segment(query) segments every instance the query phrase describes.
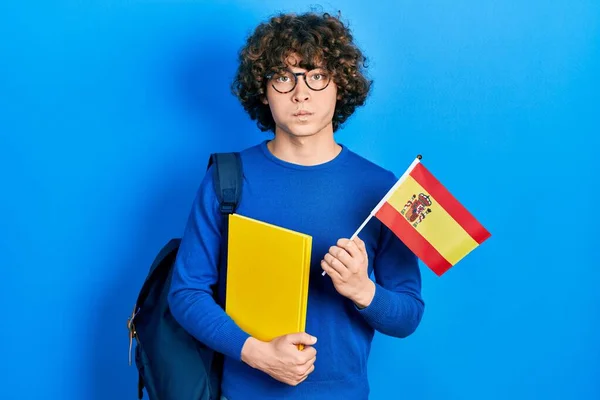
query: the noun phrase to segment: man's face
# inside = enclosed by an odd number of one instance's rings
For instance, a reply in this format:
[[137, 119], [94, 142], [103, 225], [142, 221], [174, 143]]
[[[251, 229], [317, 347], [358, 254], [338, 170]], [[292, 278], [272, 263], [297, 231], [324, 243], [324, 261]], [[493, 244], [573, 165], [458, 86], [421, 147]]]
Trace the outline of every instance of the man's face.
[[[337, 88], [332, 78], [324, 90], [312, 90], [307, 84], [303, 76], [298, 76], [296, 87], [287, 93], [280, 93], [273, 87], [273, 83], [284, 87], [285, 92], [285, 84], [293, 85], [293, 76], [291, 82], [289, 76], [277, 75], [267, 83], [267, 96], [264, 102], [269, 105], [276, 127], [276, 133], [282, 133], [298, 137], [307, 137], [323, 133], [333, 133], [332, 124], [337, 94]], [[311, 88], [321, 89], [322, 79], [328, 79], [324, 70], [308, 70], [290, 65], [299, 65], [300, 60], [291, 55], [288, 59], [289, 70], [294, 73], [305, 72], [311, 72], [306, 78]]]

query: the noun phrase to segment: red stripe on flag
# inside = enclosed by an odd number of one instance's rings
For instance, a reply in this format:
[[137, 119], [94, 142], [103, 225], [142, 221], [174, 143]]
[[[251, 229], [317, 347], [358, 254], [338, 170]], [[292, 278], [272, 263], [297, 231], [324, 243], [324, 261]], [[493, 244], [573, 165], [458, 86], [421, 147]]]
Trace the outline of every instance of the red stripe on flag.
[[385, 225], [397, 236], [401, 239], [408, 248], [439, 276], [453, 266], [419, 233], [393, 206], [385, 202], [375, 215], [381, 222]]
[[426, 190], [448, 213], [479, 245], [492, 235], [474, 218], [474, 217], [426, 168], [420, 163], [415, 166], [409, 175]]

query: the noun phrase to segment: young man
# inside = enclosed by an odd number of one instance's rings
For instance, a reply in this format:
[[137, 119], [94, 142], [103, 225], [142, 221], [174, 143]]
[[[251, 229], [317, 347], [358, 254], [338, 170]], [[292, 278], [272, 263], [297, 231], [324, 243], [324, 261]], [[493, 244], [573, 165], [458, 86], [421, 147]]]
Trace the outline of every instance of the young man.
[[[261, 130], [274, 132], [274, 137], [241, 152], [245, 183], [237, 213], [312, 235], [313, 243], [306, 327], [306, 333], [293, 333], [265, 343], [249, 336], [213, 300], [211, 286], [216, 283], [220, 244], [227, 239], [220, 236], [221, 219], [210, 173], [203, 179], [193, 206], [176, 261], [169, 300], [172, 313], [179, 323], [200, 341], [226, 356], [222, 384], [223, 396], [229, 400], [260, 399], [368, 399], [367, 363], [374, 330], [396, 337], [406, 337], [416, 329], [422, 317], [424, 305], [421, 295], [421, 278], [416, 258], [390, 230], [374, 219], [361, 231], [360, 239], [348, 240], [397, 179], [392, 173], [364, 159], [334, 139], [334, 132], [366, 99], [370, 84], [363, 75], [364, 56], [352, 41], [351, 33], [338, 19], [327, 14], [321, 16], [309, 13], [302, 15], [280, 15], [257, 27], [240, 54], [240, 64], [234, 84], [235, 92], [245, 109]], [[300, 352], [296, 344], [306, 345]]]

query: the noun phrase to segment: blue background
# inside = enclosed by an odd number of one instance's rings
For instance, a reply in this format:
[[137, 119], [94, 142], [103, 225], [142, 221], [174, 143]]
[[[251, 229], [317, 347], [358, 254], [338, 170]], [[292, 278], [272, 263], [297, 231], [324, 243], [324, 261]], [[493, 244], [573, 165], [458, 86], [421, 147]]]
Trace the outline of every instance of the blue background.
[[[440, 279], [423, 266], [426, 312], [419, 330], [405, 341], [377, 335], [369, 365], [373, 399], [600, 399], [600, 315], [599, 264], [593, 245], [599, 236], [596, 204], [599, 166], [594, 157], [599, 135], [600, 5], [597, 1], [386, 1], [376, 2], [323, 2], [324, 11], [341, 11], [370, 60], [370, 77], [376, 82], [370, 99], [337, 134], [338, 141], [400, 175], [418, 152], [424, 155], [423, 162], [494, 235]], [[225, 2], [163, 1], [27, 1], [0, 2], [0, 215], [0, 305], [0, 399], [122, 400], [136, 398], [135, 367], [128, 367], [126, 320], [154, 254], [169, 238], [180, 234], [210, 151], [239, 150], [268, 136], [258, 131], [229, 92], [237, 54], [247, 34], [259, 22], [278, 11], [307, 11], [313, 3], [298, 1]]]

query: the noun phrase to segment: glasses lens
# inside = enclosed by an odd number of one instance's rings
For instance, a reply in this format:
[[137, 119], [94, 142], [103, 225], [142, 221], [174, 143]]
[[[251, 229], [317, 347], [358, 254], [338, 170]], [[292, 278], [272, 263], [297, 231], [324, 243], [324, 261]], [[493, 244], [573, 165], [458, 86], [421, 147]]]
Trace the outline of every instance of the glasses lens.
[[291, 72], [287, 71], [283, 71], [276, 73], [272, 76], [271, 81], [275, 89], [281, 92], [286, 92], [290, 91], [294, 88], [295, 82], [295, 77]]
[[311, 89], [316, 90], [321, 90], [325, 88], [328, 84], [330, 80], [330, 74], [323, 70], [314, 70], [307, 73], [306, 80], [307, 84]]

